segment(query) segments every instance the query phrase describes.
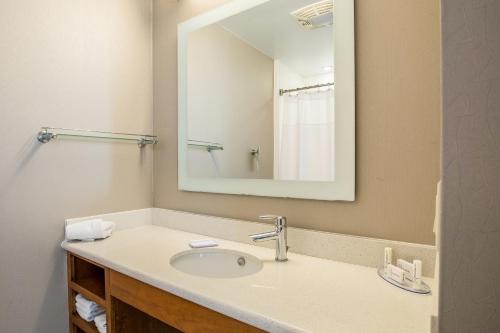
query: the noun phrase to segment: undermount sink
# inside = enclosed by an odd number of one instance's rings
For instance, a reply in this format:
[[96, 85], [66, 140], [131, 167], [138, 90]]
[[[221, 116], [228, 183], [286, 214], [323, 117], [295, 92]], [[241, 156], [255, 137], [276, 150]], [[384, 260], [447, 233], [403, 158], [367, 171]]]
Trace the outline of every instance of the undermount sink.
[[188, 274], [206, 277], [221, 278], [234, 278], [241, 277], [257, 273], [261, 270], [263, 265], [261, 260], [249, 254], [237, 251], [225, 249], [206, 248], [204, 249], [194, 249], [181, 252], [173, 256], [170, 261], [171, 265], [178, 270]]

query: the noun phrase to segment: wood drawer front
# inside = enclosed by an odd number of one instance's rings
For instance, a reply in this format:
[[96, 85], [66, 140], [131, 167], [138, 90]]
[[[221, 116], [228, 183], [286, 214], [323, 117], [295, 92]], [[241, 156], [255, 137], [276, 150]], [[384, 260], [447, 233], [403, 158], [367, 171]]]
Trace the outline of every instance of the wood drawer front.
[[242, 333], [265, 332], [259, 329], [179, 297], [112, 270], [110, 273], [110, 295], [144, 312], [161, 321], [186, 333], [236, 333], [234, 332]]

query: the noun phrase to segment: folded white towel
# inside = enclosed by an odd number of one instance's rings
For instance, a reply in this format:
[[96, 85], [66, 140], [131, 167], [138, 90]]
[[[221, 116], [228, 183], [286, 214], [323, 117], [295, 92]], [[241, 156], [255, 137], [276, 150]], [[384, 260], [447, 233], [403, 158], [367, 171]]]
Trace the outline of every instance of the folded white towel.
[[90, 309], [98, 307], [97, 303], [94, 302], [85, 298], [82, 294], [77, 294], [75, 297], [76, 304], [80, 304], [83, 307]]
[[92, 321], [95, 318], [93, 317], [92, 317], [86, 314], [81, 312], [77, 307], [76, 310], [76, 311], [80, 317], [84, 320], [88, 322]]
[[80, 306], [81, 308], [87, 310], [85, 311], [89, 311], [99, 307], [96, 303], [90, 300], [86, 299], [83, 295], [79, 294], [78, 293], [75, 297], [76, 304]]
[[[83, 319], [88, 322], [90, 322], [94, 320], [97, 314], [98, 315], [102, 313], [103, 312], [95, 314], [90, 314], [82, 311], [77, 307], [76, 306], [76, 310], [79, 316]], [[103, 309], [102, 311], [104, 311]]]
[[104, 309], [98, 306], [99, 307], [89, 310], [83, 307], [77, 303], [75, 306], [79, 313], [89, 318], [94, 318], [94, 317], [103, 313], [104, 313]]
[[65, 231], [67, 240], [85, 240], [90, 241], [96, 239], [100, 239], [109, 237], [112, 233], [115, 226], [115, 222], [105, 221], [99, 218], [80, 222], [73, 223], [66, 226]]
[[99, 309], [99, 306], [95, 304], [93, 305], [82, 304], [77, 301], [75, 304], [82, 312], [90, 313], [94, 312]]
[[105, 312], [103, 308], [94, 302], [87, 299], [80, 294], [77, 294], [75, 298], [75, 304], [76, 310], [80, 317], [85, 320], [89, 322], [94, 320], [96, 316], [103, 314]]
[[90, 312], [87, 312], [76, 306], [76, 311], [80, 317], [87, 321], [92, 321], [96, 318], [95, 317], [100, 315], [104, 313], [104, 309], [101, 309]]

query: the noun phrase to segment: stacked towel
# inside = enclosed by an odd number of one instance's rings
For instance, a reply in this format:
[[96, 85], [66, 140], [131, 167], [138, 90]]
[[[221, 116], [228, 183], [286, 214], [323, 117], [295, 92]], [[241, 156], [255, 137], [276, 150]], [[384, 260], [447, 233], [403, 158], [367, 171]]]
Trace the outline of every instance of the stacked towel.
[[80, 317], [88, 322], [92, 321], [98, 316], [104, 313], [104, 309], [95, 303], [85, 298], [81, 294], [77, 294], [75, 298], [76, 302], [75, 301], [76, 310]]
[[100, 333], [106, 333], [107, 331], [107, 327], [106, 314], [103, 314], [96, 316], [94, 319], [95, 324], [99, 332]]
[[92, 241], [96, 239], [100, 239], [109, 237], [112, 233], [115, 226], [115, 222], [105, 221], [99, 218], [80, 222], [73, 223], [66, 226], [65, 231], [67, 240], [79, 240]]

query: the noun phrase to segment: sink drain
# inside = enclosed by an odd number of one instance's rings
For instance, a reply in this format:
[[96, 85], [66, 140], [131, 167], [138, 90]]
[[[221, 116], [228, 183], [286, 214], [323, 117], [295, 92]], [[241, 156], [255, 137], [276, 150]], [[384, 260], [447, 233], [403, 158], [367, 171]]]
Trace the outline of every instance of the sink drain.
[[246, 263], [246, 261], [244, 257], [239, 257], [237, 260], [238, 265], [240, 266], [244, 266]]

